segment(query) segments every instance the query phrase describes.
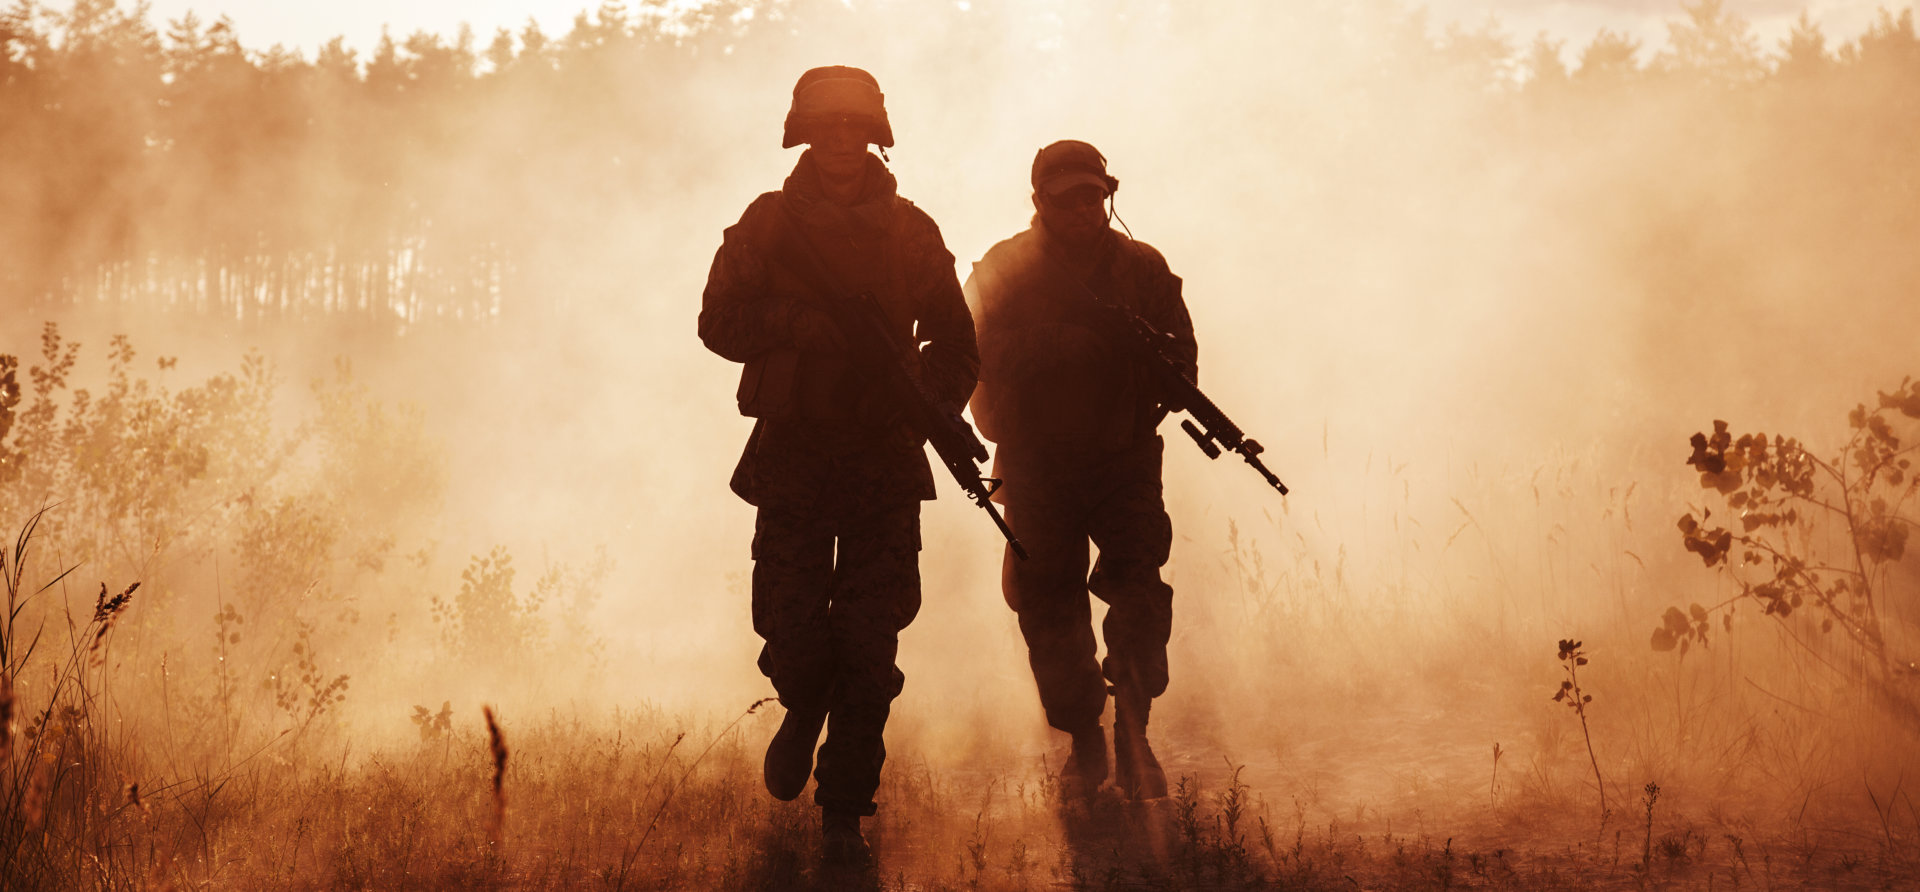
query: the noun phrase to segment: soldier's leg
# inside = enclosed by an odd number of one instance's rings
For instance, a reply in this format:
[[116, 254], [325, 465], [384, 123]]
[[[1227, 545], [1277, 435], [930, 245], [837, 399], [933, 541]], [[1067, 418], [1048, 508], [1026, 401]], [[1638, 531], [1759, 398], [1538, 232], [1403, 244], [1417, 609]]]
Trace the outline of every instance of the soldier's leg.
[[834, 539], [832, 527], [810, 513], [787, 509], [761, 508], [758, 512], [753, 542], [752, 615], [755, 631], [766, 641], [759, 658], [759, 668], [770, 680], [788, 711], [825, 712], [835, 671], [834, 654], [829, 645], [828, 615], [832, 584]]
[[816, 771], [816, 802], [831, 815], [871, 815], [885, 753], [883, 732], [892, 701], [901, 691], [905, 678], [895, 664], [899, 634], [918, 613], [921, 600], [919, 566], [919, 502], [911, 502], [847, 520], [841, 524], [828, 625], [839, 671], [829, 714], [826, 742], [820, 748]]
[[1088, 537], [1085, 519], [1076, 507], [1047, 501], [1007, 506], [1006, 521], [1029, 552], [1029, 559], [1021, 560], [1008, 549], [1003, 562], [1003, 595], [1016, 613], [1047, 720], [1052, 727], [1074, 734], [1098, 725], [1106, 700], [1106, 689], [1096, 657], [1097, 643], [1091, 625], [1091, 606], [1087, 587]]
[[1111, 606], [1102, 625], [1107, 651], [1102, 674], [1117, 687], [1135, 690], [1150, 699], [1164, 693], [1168, 683], [1166, 647], [1171, 635], [1172, 588], [1161, 579], [1160, 571], [1169, 558], [1172, 534], [1170, 520], [1162, 504], [1160, 483], [1156, 480], [1122, 485], [1093, 512], [1089, 533], [1100, 554], [1088, 581], [1090, 590]]
[[1111, 606], [1102, 626], [1107, 649], [1102, 674], [1113, 684], [1116, 784], [1129, 795], [1142, 799], [1166, 796], [1166, 780], [1146, 740], [1146, 727], [1152, 699], [1165, 692], [1168, 682], [1167, 644], [1171, 633], [1172, 590], [1159, 575], [1170, 554], [1171, 525], [1162, 503], [1158, 474], [1150, 478], [1122, 484], [1103, 500], [1093, 516], [1090, 533], [1101, 554], [1090, 577], [1090, 589]]
[[787, 802], [801, 795], [813, 767], [813, 755], [827, 711], [835, 673], [835, 658], [828, 641], [828, 608], [831, 586], [833, 542], [831, 527], [808, 513], [762, 507], [757, 519], [754, 543], [753, 618], [756, 631], [766, 640], [758, 662], [787, 708], [778, 731], [768, 745], [762, 772], [769, 794]]

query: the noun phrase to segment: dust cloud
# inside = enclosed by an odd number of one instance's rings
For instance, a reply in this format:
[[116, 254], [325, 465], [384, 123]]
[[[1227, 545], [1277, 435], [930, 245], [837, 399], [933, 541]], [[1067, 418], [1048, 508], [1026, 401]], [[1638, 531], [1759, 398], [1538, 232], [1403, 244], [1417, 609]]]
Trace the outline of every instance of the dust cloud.
[[[309, 115], [289, 122], [216, 97], [185, 123], [158, 106], [113, 116], [115, 80], [60, 122], [88, 133], [155, 127], [139, 164], [62, 146], [54, 129], [3, 135], [7, 242], [5, 352], [28, 356], [48, 319], [94, 352], [120, 331], [148, 358], [178, 355], [175, 387], [232, 368], [256, 346], [286, 382], [274, 410], [285, 429], [323, 405], [337, 356], [433, 469], [351, 492], [322, 474], [309, 491], [337, 492], [413, 561], [403, 583], [334, 573], [360, 624], [308, 618], [339, 641], [322, 672], [352, 674], [344, 722], [376, 734], [413, 733], [400, 719], [416, 704], [504, 702], [507, 717], [638, 709], [728, 717], [765, 695], [746, 607], [752, 510], [725, 490], [750, 424], [732, 411], [737, 368], [702, 349], [693, 322], [719, 232], [794, 164], [778, 137], [794, 77], [815, 64], [856, 64], [877, 75], [899, 140], [889, 157], [902, 191], [939, 222], [960, 274], [992, 244], [1026, 226], [1032, 153], [1061, 137], [1091, 141], [1110, 159], [1121, 218], [1181, 275], [1201, 347], [1201, 385], [1255, 438], [1294, 493], [1282, 501], [1230, 458], [1210, 463], [1169, 423], [1166, 495], [1175, 526], [1173, 684], [1155, 712], [1170, 771], [1218, 784], [1232, 764], [1280, 810], [1363, 825], [1482, 821], [1507, 796], [1549, 815], [1591, 810], [1594, 788], [1577, 719], [1551, 697], [1563, 677], [1556, 642], [1584, 640], [1596, 762], [1617, 808], [1654, 780], [1685, 810], [1748, 809], [1772, 821], [1834, 782], [1878, 784], [1914, 768], [1913, 726], [1820, 663], [1849, 659], [1747, 602], [1686, 657], [1647, 646], [1667, 607], [1728, 602], [1740, 589], [1682, 549], [1673, 519], [1706, 502], [1686, 441], [1718, 417], [1837, 453], [1849, 409], [1914, 372], [1920, 274], [1914, 37], [1909, 10], [1800, 56], [1756, 42], [1719, 3], [1671, 10], [1673, 41], [1621, 58], [1604, 34], [1522, 35], [1429, 21], [1395, 3], [797, 2], [717, 6], [689, 17], [610, 4], [539, 49], [511, 34], [501, 54], [424, 36], [360, 56], [366, 82], [312, 70], [292, 90]], [[892, 746], [944, 771], [1030, 778], [1063, 744], [1043, 725], [1014, 622], [997, 591], [1000, 554], [992, 528], [947, 481], [925, 510], [924, 609], [903, 637]], [[586, 607], [573, 634], [605, 643], [593, 660], [532, 656], [479, 673], [452, 669], [432, 608], [496, 544], [512, 554], [523, 592], [547, 566], [582, 574], [606, 554]], [[182, 640], [201, 641], [216, 544], [170, 562]], [[1888, 643], [1913, 654], [1913, 558], [1890, 569]], [[178, 83], [243, 63], [214, 51]], [[117, 579], [135, 567], [106, 557], [83, 577]], [[125, 178], [72, 194], [84, 168]], [[1821, 804], [1858, 819], [1859, 795]], [[32, 82], [17, 44], [11, 84]]]

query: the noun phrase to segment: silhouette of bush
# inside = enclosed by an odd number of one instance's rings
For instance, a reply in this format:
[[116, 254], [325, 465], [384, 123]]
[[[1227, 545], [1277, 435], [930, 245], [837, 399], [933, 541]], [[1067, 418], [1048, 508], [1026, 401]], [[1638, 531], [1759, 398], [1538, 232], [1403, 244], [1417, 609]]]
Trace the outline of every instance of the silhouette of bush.
[[1700, 487], [1722, 508], [1718, 517], [1710, 506], [1687, 511], [1677, 521], [1682, 547], [1737, 584], [1738, 594], [1719, 605], [1670, 607], [1649, 640], [1653, 650], [1686, 652], [1691, 645], [1707, 645], [1715, 613], [1723, 631], [1732, 629], [1734, 607], [1747, 602], [1794, 633], [1792, 639], [1819, 655], [1839, 647], [1860, 658], [1837, 662], [1853, 680], [1872, 685], [1920, 730], [1920, 700], [1910, 686], [1915, 646], [1909, 613], [1915, 606], [1910, 578], [1894, 574], [1916, 522], [1912, 508], [1920, 477], [1913, 472], [1915, 419], [1920, 419], [1920, 383], [1906, 378], [1890, 392], [1879, 392], [1876, 407], [1859, 404], [1848, 413], [1849, 436], [1832, 456], [1822, 459], [1797, 439], [1758, 432], [1733, 436], [1727, 422], [1715, 420], [1712, 434], [1694, 433], [1687, 463], [1698, 471]]

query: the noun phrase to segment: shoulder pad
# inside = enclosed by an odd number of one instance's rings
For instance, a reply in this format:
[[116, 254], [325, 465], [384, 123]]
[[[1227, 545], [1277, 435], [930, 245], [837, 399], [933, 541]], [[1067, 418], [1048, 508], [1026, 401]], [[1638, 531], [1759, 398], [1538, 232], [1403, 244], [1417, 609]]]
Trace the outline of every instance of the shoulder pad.
[[1034, 230], [1028, 229], [995, 243], [985, 253], [980, 262], [992, 266], [1030, 261], [1034, 256], [1037, 249], [1036, 235]]
[[1133, 262], [1152, 269], [1170, 271], [1168, 263], [1159, 251], [1147, 243], [1127, 237], [1123, 234], [1116, 234], [1120, 251]]
[[784, 213], [783, 204], [784, 196], [779, 190], [764, 192], [748, 205], [738, 222], [727, 230], [729, 234], [734, 234], [758, 241], [772, 237], [779, 215]]
[[932, 217], [906, 197], [895, 195], [895, 212], [898, 223], [902, 226], [930, 230], [938, 237], [939, 227]]

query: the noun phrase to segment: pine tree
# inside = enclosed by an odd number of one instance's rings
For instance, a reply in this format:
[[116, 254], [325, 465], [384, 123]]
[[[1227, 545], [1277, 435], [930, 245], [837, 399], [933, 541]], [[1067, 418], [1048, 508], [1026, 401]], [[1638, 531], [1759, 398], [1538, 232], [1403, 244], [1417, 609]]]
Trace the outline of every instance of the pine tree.
[[1668, 23], [1670, 47], [1656, 59], [1656, 64], [1663, 70], [1722, 86], [1751, 82], [1765, 73], [1757, 38], [1752, 33], [1749, 23], [1724, 9], [1724, 0], [1699, 0], [1693, 4], [1682, 3], [1686, 18]]
[[1575, 77], [1582, 82], [1597, 84], [1620, 84], [1632, 80], [1640, 71], [1636, 58], [1641, 44], [1627, 35], [1602, 28], [1582, 52]]
[[1827, 39], [1819, 25], [1812, 21], [1808, 13], [1803, 10], [1788, 37], [1780, 42], [1783, 53], [1777, 72], [1780, 76], [1791, 80], [1804, 81], [1826, 74], [1832, 67], [1833, 60], [1826, 47]]

